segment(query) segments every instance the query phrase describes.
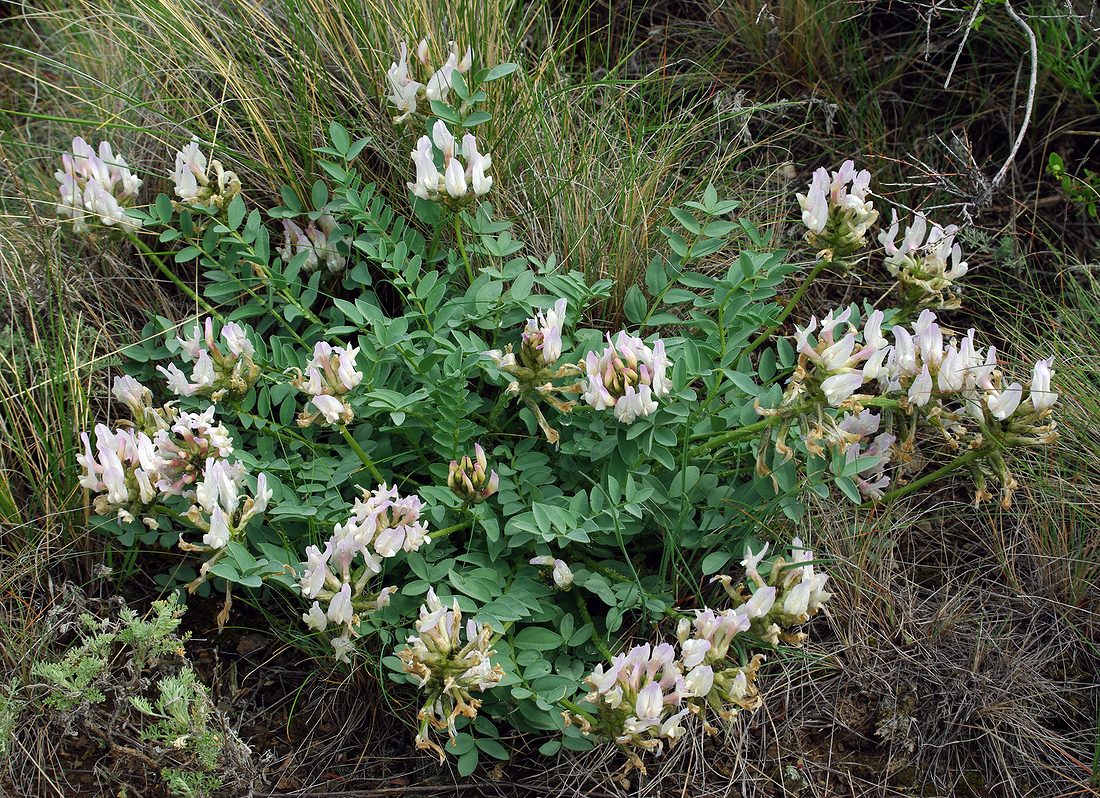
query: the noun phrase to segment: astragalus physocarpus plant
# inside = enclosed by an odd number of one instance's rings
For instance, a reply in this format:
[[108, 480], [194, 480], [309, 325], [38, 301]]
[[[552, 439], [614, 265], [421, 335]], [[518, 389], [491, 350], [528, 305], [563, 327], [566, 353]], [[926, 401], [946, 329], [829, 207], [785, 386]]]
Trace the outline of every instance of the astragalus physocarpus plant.
[[[104, 525], [129, 547], [179, 547], [194, 563], [165, 577], [194, 591], [224, 593], [223, 623], [237, 594], [277, 609], [279, 590], [297, 607], [284, 632], [295, 644], [353, 668], [379, 656], [389, 678], [421, 692], [417, 745], [457, 756], [461, 773], [472, 770], [481, 754], [507, 759], [498, 724], [550, 737], [543, 753], [614, 741], [638, 769], [695, 729], [711, 732], [762, 703], [761, 663], [806, 639], [803, 625], [827, 603], [826, 576], [806, 545], [760, 532], [784, 515], [797, 520], [807, 493], [825, 497], [832, 486], [856, 503], [893, 499], [965, 465], [985, 497], [991, 475], [1012, 495], [1005, 450], [1053, 439], [1051, 361], [1036, 363], [1026, 390], [976, 337], [952, 329], [932, 311], [957, 309], [965, 264], [948, 228], [917, 219], [897, 244], [897, 226], [882, 235], [885, 268], [900, 283], [899, 307], [850, 306], [801, 320], [796, 305], [818, 273], [862, 264], [876, 219], [869, 174], [847, 162], [835, 173], [819, 170], [801, 203], [812, 267], [785, 303], [776, 299], [800, 266], [786, 251], [729, 251], [731, 234], [765, 247], [755, 227], [711, 187], [677, 208], [640, 284], [625, 286], [623, 318], [613, 326], [593, 316], [616, 287], [528, 251], [513, 223], [494, 214], [493, 197], [522, 189], [494, 172], [487, 95], [515, 65], [475, 69], [473, 52], [451, 43], [442, 58], [425, 39], [411, 56], [405, 44], [385, 77], [384, 98], [406, 139], [408, 177], [388, 186], [365, 182], [354, 162], [372, 144], [333, 122], [308, 197], [284, 186], [281, 207], [249, 208], [248, 189], [198, 141], [187, 142], [168, 166], [175, 191], [136, 211], [129, 192], [141, 181], [112, 177], [109, 145], [93, 166], [83, 143], [60, 171], [63, 217], [103, 218], [108, 234], [129, 236], [150, 257], [197, 263], [203, 278], [197, 318], [151, 320], [112, 389], [130, 414], [83, 437], [82, 480]], [[92, 191], [78, 216], [72, 175], [90, 175], [127, 201], [107, 209]]]

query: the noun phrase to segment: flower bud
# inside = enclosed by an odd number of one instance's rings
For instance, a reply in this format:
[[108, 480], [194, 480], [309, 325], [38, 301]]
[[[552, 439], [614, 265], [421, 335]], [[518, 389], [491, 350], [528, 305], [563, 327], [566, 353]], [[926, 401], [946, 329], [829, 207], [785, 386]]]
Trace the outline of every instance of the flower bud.
[[484, 450], [479, 444], [474, 444], [475, 458], [464, 456], [459, 460], [450, 462], [448, 477], [448, 485], [454, 494], [467, 503], [474, 504], [484, 501], [497, 492], [499, 484], [499, 478], [495, 471], [489, 469]]

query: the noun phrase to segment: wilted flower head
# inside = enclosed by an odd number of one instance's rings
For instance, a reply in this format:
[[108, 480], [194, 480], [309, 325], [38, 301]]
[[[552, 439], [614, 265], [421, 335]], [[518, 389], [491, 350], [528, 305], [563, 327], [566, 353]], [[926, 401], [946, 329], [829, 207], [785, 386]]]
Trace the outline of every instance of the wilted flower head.
[[495, 471], [490, 470], [484, 450], [479, 444], [474, 444], [475, 455], [473, 459], [464, 455], [460, 460], [451, 462], [448, 474], [448, 487], [463, 501], [473, 504], [483, 502], [498, 491], [499, 479]]
[[59, 216], [72, 218], [74, 231], [80, 233], [88, 231], [87, 216], [98, 217], [101, 223], [107, 226], [118, 226], [125, 231], [135, 231], [141, 227], [141, 221], [126, 214], [124, 209], [132, 205], [143, 182], [132, 174], [124, 158], [113, 152], [110, 142], [100, 142], [98, 155], [82, 137], [75, 137], [72, 143], [72, 152], [62, 155], [62, 169], [54, 173], [60, 189], [60, 201], [56, 208]]
[[419, 714], [420, 726], [416, 747], [438, 751], [442, 761], [444, 753], [441, 747], [430, 738], [430, 729], [446, 731], [452, 740], [456, 734], [455, 723], [458, 717], [474, 718], [482, 701], [471, 696], [472, 691], [484, 691], [496, 685], [503, 676], [502, 667], [492, 665], [491, 629], [471, 619], [466, 622], [464, 643], [462, 615], [456, 598], [449, 608], [441, 602], [433, 589], [429, 589], [425, 605], [421, 607], [415, 635], [408, 636], [405, 648], [398, 652], [404, 670], [413, 677], [427, 694]]
[[223, 211], [241, 190], [241, 184], [235, 173], [224, 169], [220, 161], [214, 159], [208, 160], [200, 148], [198, 138], [193, 138], [191, 142], [175, 154], [175, 166], [172, 177], [177, 197], [185, 204], [210, 204]]

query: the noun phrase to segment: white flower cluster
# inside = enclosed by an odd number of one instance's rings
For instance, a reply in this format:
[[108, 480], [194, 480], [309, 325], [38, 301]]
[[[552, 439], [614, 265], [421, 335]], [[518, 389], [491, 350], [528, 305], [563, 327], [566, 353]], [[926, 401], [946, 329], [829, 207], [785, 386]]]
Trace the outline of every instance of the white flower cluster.
[[[735, 608], [718, 611], [708, 608], [694, 611], [694, 619], [682, 618], [677, 625], [678, 648], [668, 643], [639, 645], [614, 657], [609, 666], [597, 665], [586, 680], [590, 690], [585, 700], [596, 707], [595, 728], [621, 745], [632, 765], [645, 772], [640, 752], [661, 750], [676, 743], [685, 732], [683, 724], [691, 717], [700, 717], [708, 733], [716, 730], [705, 720], [708, 709], [728, 722], [742, 709], [754, 709], [762, 703], [755, 681], [763, 656], [755, 655], [748, 665], [741, 665], [731, 647], [736, 636], [748, 632], [773, 646], [781, 641], [800, 646], [806, 635], [792, 632], [789, 627], [807, 622], [831, 596], [823, 589], [828, 576], [814, 571], [811, 554], [796, 537], [789, 562], [779, 557], [771, 565], [769, 582], [764, 580], [757, 571], [767, 551], [767, 545], [755, 556], [750, 550], [743, 562], [753, 591], [746, 597], [725, 575], [715, 578], [739, 604]], [[586, 732], [594, 728], [591, 718], [574, 713], [565, 717]]]
[[[545, 420], [534, 398], [545, 400], [564, 413], [571, 412], [576, 402], [559, 399], [554, 393], [577, 396], [596, 410], [612, 409], [617, 420], [629, 424], [654, 412], [658, 406], [657, 399], [669, 396], [668, 363], [664, 342], [659, 338], [650, 346], [640, 338], [621, 330], [614, 338], [608, 335], [607, 346], [601, 354], [590, 350], [580, 363], [558, 364], [563, 348], [562, 338], [567, 306], [566, 299], [558, 299], [552, 308], [527, 320], [518, 356], [509, 343], [504, 350], [495, 349], [483, 353], [500, 369], [514, 378], [506, 391], [521, 396], [534, 413], [537, 422], [550, 442], [556, 444], [560, 436]], [[573, 377], [574, 382], [567, 386], [555, 386], [554, 380]]]
[[614, 340], [608, 335], [608, 345], [602, 354], [587, 353], [584, 363], [585, 379], [582, 399], [596, 410], [613, 408], [616, 419], [628, 424], [655, 411], [658, 406], [657, 399], [667, 396], [670, 391], [667, 376], [668, 363], [663, 340], [657, 339], [651, 348], [639, 338], [621, 330]]
[[[460, 155], [466, 162], [465, 167], [460, 160], [454, 136], [442, 120], [437, 120], [432, 129], [432, 137], [423, 136], [418, 139], [416, 147], [411, 153], [411, 160], [415, 163], [416, 173], [414, 181], [407, 184], [408, 189], [416, 196], [426, 200], [433, 200], [444, 194], [452, 200], [462, 200], [472, 191], [474, 196], [483, 196], [491, 190], [494, 178], [485, 174], [492, 166], [491, 155], [480, 153], [474, 134], [466, 133], [462, 138]], [[442, 154], [442, 172], [436, 162], [435, 149]]]
[[867, 232], [878, 218], [878, 213], [867, 198], [871, 176], [868, 170], [856, 171], [853, 161], [847, 160], [832, 176], [823, 166], [814, 172], [807, 194], [797, 194], [796, 197], [802, 210], [802, 220], [807, 229], [806, 239], [819, 249], [819, 257], [831, 260], [852, 255], [864, 246]]
[[[796, 348], [800, 356], [799, 368], [811, 369], [823, 395], [829, 406], [837, 407], [855, 393], [865, 382], [881, 373], [884, 359], [889, 352], [888, 342], [881, 332], [884, 314], [877, 310], [869, 315], [863, 330], [863, 345], [857, 348], [857, 331], [849, 328], [848, 321], [852, 314], [850, 307], [841, 312], [832, 311], [822, 320], [819, 332], [817, 316], [813, 316], [805, 327], [796, 327]], [[796, 371], [787, 396], [797, 396], [805, 384], [799, 379], [801, 373]], [[817, 331], [817, 346], [811, 346], [808, 338]], [[835, 336], [837, 327], [844, 333], [838, 341]]]
[[202, 203], [216, 206], [219, 210], [223, 210], [241, 190], [240, 180], [234, 172], [225, 170], [221, 162], [215, 159], [208, 160], [200, 148], [196, 137], [192, 141], [176, 153], [174, 169], [171, 176], [174, 184], [175, 193], [183, 203], [190, 204]]
[[521, 337], [521, 345], [520, 360], [523, 365], [533, 369], [545, 366], [553, 366], [561, 356], [563, 346], [562, 335], [567, 309], [567, 299], [559, 298], [550, 310], [537, 312], [535, 317], [528, 319]]
[[135, 231], [141, 227], [141, 221], [126, 214], [124, 209], [136, 200], [142, 181], [131, 172], [124, 158], [113, 152], [111, 144], [106, 141], [100, 142], [98, 155], [82, 137], [74, 137], [72, 144], [72, 152], [62, 155], [62, 169], [54, 174], [60, 189], [60, 202], [57, 206], [57, 212], [60, 216], [72, 218], [74, 231], [78, 233], [88, 232], [89, 228], [86, 220], [88, 216], [98, 217], [102, 224], [109, 226], [118, 225], [122, 230]]
[[815, 570], [813, 552], [804, 546], [801, 538], [795, 537], [792, 542], [789, 555], [771, 560], [767, 580], [758, 572], [771, 544], [766, 544], [755, 555], [748, 547], [741, 565], [745, 567], [751, 593], [748, 597], [740, 587], [733, 587], [733, 580], [727, 576], [716, 576], [712, 581], [719, 582], [732, 598], [743, 603], [731, 612], [742, 617], [741, 624], [755, 636], [767, 643], [777, 645], [781, 641], [789, 645], [799, 646], [807, 639], [804, 633], [791, 631], [791, 627], [805, 623], [820, 611], [832, 595], [824, 589], [829, 576]]
[[[254, 497], [244, 495], [247, 471], [241, 462], [209, 457], [206, 462], [202, 481], [195, 483], [195, 502], [184, 516], [203, 532], [202, 545], [213, 552], [223, 549], [231, 539], [239, 539], [250, 520], [264, 512], [273, 494], [272, 490], [268, 488], [266, 474], [259, 473]], [[187, 545], [181, 541], [181, 549], [198, 551], [198, 547]]]
[[[865, 497], [878, 500], [890, 480], [883, 471], [890, 460], [912, 461], [918, 423], [939, 429], [939, 435], [952, 449], [1049, 443], [1054, 437], [1056, 424], [1048, 418], [1059, 396], [1051, 387], [1053, 357], [1035, 362], [1028, 392], [1019, 381], [1009, 382], [999, 368], [995, 346], [983, 351], [975, 342], [975, 330], [969, 329], [965, 337], [954, 336], [940, 327], [934, 312], [926, 308], [911, 326], [894, 325], [892, 345], [881, 332], [882, 314], [877, 310], [869, 316], [861, 334], [849, 323], [851, 309], [829, 313], [822, 324], [816, 345], [811, 345], [810, 336], [817, 328], [816, 316], [806, 327], [797, 329], [798, 363], [778, 410], [759, 410], [762, 414], [801, 419], [806, 447], [812, 454], [824, 454], [820, 440], [840, 447], [848, 461], [871, 458], [854, 479]], [[891, 430], [878, 434], [884, 417], [866, 411], [861, 404], [879, 396], [913, 422], [902, 424], [897, 436]], [[1009, 500], [1014, 483], [996, 452], [990, 451]], [[838, 422], [828, 422], [819, 411], [823, 405], [845, 409]], [[979, 478], [979, 499], [985, 495]]]
[[900, 243], [897, 242], [899, 223], [897, 209], [892, 209], [891, 227], [879, 234], [878, 239], [885, 249], [885, 265], [890, 274], [899, 280], [903, 288], [918, 306], [930, 305], [942, 309], [952, 309], [960, 306], [955, 283], [967, 273], [967, 263], [962, 260], [961, 248], [953, 239], [958, 229], [955, 225], [941, 226], [927, 221], [923, 214], [916, 214], [912, 223], [907, 226]]
[[[126, 522], [133, 521], [135, 514], [144, 515], [156, 499], [157, 462], [152, 441], [146, 433], [131, 428], [112, 430], [104, 424], [96, 424], [94, 431], [96, 443], [94, 454], [87, 431], [81, 434], [84, 452], [77, 455], [77, 463], [85, 470], [78, 483], [83, 487], [97, 494], [93, 505], [96, 513], [103, 515], [116, 513], [119, 519]], [[145, 519], [146, 524], [155, 528], [156, 520], [150, 517]]]
[[334, 346], [323, 341], [315, 344], [313, 356], [304, 373], [299, 371], [292, 381], [293, 386], [311, 396], [306, 410], [299, 415], [298, 426], [308, 427], [322, 417], [327, 424], [348, 424], [354, 419], [354, 412], [344, 396], [362, 382], [363, 374], [355, 369], [355, 362], [359, 349], [355, 347]]
[[556, 300], [552, 308], [545, 312], [537, 311], [535, 317], [527, 319], [526, 324], [521, 336], [521, 350], [518, 358], [513, 352], [512, 345], [508, 344], [504, 350], [490, 350], [483, 354], [492, 359], [497, 368], [519, 377], [533, 371], [529, 381], [538, 381], [543, 377], [542, 372], [556, 364], [562, 353], [563, 344], [562, 337], [567, 308], [567, 299], [561, 298]]
[[[381, 573], [383, 559], [394, 557], [399, 551], [414, 552], [429, 541], [427, 522], [420, 517], [424, 506], [418, 495], [401, 497], [396, 489], [383, 484], [372, 492], [364, 491], [362, 498], [356, 500], [351, 515], [345, 523], [336, 525], [323, 550], [311, 545], [306, 551], [306, 561], [300, 585], [303, 596], [314, 600], [310, 609], [301, 617], [310, 628], [323, 632], [331, 624], [343, 627], [342, 633], [330, 641], [339, 660], [348, 661], [361, 614], [378, 610], [387, 605], [395, 587], [388, 587], [378, 592], [367, 592], [367, 586], [372, 577]], [[322, 609], [320, 601], [327, 601], [327, 609]]]
[[[416, 112], [420, 101], [429, 102], [433, 100], [446, 101], [452, 85], [453, 72], [466, 73], [472, 68], [473, 52], [469, 47], [460, 59], [458, 47], [453, 41], [448, 44], [450, 48], [445, 63], [424, 82], [419, 82], [410, 75], [409, 51], [406, 42], [402, 41], [399, 46], [399, 59], [392, 63], [386, 74], [390, 92], [387, 98], [396, 108], [400, 114], [394, 118], [394, 123], [400, 123]], [[416, 52], [416, 60], [426, 68], [429, 63], [429, 45], [426, 38], [419, 42]]]
[[533, 558], [528, 562], [532, 565], [548, 568], [550, 569], [550, 576], [555, 586], [562, 590], [566, 590], [571, 587], [574, 577], [573, 572], [565, 561], [555, 558], [550, 555], [541, 555]]
[[81, 434], [84, 452], [76, 457], [84, 472], [79, 484], [97, 494], [93, 508], [100, 514], [116, 513], [120, 520], [131, 521], [139, 514], [152, 529], [157, 526], [152, 507], [162, 496], [184, 496], [195, 501], [184, 517], [204, 532], [203, 548], [180, 542], [184, 550], [220, 550], [256, 515], [263, 513], [271, 496], [265, 473], [258, 476], [255, 499], [241, 495], [247, 473], [242, 464], [224, 459], [233, 453], [233, 442], [224, 426], [215, 423], [213, 406], [202, 413], [179, 413], [169, 405], [155, 409], [151, 404], [151, 392], [130, 376], [121, 376], [114, 380], [113, 394], [131, 409], [136, 426], [112, 430], [102, 423], [95, 427], [96, 447], [94, 454], [88, 434]]
[[242, 326], [231, 322], [223, 325], [221, 335], [225, 349], [218, 347], [213, 330], [213, 319], [207, 318], [203, 327], [194, 324], [190, 338], [176, 338], [184, 362], [193, 363], [190, 378], [174, 363], [156, 368], [166, 377], [169, 389], [178, 396], [204, 396], [216, 403], [223, 398], [238, 399], [244, 396], [260, 376], [260, 370], [253, 360], [255, 349]]
[[348, 258], [340, 252], [338, 245], [344, 238], [336, 221], [330, 214], [323, 214], [314, 221], [310, 221], [304, 229], [293, 221], [288, 219], [283, 219], [284, 245], [277, 251], [286, 263], [296, 256], [305, 253], [306, 257], [302, 269], [306, 274], [316, 271], [322, 263], [329, 273], [335, 274], [345, 270]]
[[492, 665], [492, 629], [469, 618], [465, 625], [465, 643], [463, 637], [462, 615], [456, 598], [450, 608], [443, 605], [433, 589], [429, 589], [425, 605], [421, 607], [415, 635], [408, 636], [405, 648], [398, 652], [404, 670], [414, 677], [427, 696], [418, 716], [420, 727], [416, 740], [418, 748], [435, 750], [443, 760], [445, 752], [430, 738], [430, 729], [446, 730], [452, 740], [456, 734], [455, 723], [458, 717], [475, 718], [482, 701], [471, 696], [472, 691], [485, 691], [499, 683], [503, 676], [502, 667]]
[[155, 487], [164, 495], [192, 495], [192, 487], [198, 480], [208, 460], [212, 458], [225, 459], [233, 453], [233, 441], [225, 427], [214, 420], [214, 406], [200, 413], [181, 412], [173, 421], [170, 428], [158, 430], [152, 438], [156, 449], [158, 480]]

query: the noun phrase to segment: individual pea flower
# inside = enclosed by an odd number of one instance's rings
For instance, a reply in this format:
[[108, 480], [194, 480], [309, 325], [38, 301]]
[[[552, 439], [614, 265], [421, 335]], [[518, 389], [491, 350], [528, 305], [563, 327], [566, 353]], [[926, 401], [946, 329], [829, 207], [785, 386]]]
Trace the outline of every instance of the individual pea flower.
[[469, 504], [476, 504], [484, 501], [497, 492], [499, 484], [499, 478], [495, 471], [489, 469], [484, 449], [478, 444], [474, 444], [475, 457], [471, 459], [467, 454], [457, 461], [451, 461], [448, 474], [448, 486], [460, 499]]
[[653, 645], [645, 643], [615, 655], [609, 665], [598, 664], [584, 680], [590, 691], [585, 700], [596, 707], [596, 716], [566, 715], [567, 721], [578, 724], [584, 733], [594, 732], [613, 739], [625, 753], [631, 766], [645, 773], [645, 765], [640, 755], [648, 752], [659, 753], [667, 746], [674, 745], [684, 733], [683, 722], [690, 712], [683, 700], [687, 689], [675, 647], [667, 643]]
[[150, 528], [156, 528], [157, 524], [151, 509], [157, 498], [157, 461], [152, 440], [143, 432], [132, 429], [112, 430], [104, 424], [96, 424], [94, 431], [96, 443], [94, 453], [88, 434], [82, 432], [83, 453], [76, 458], [83, 471], [78, 484], [98, 495], [93, 502], [94, 511], [101, 515], [115, 514], [121, 521], [130, 522], [139, 515]]
[[917, 212], [898, 243], [899, 221], [897, 209], [892, 209], [891, 227], [879, 234], [878, 239], [884, 248], [886, 256], [884, 263], [889, 273], [898, 280], [907, 301], [915, 307], [933, 307], [941, 309], [957, 309], [960, 305], [957, 281], [967, 273], [967, 263], [963, 261], [961, 249], [954, 239], [958, 228], [954, 224], [944, 227], [928, 221], [922, 214]]
[[307, 409], [299, 415], [298, 424], [303, 427], [309, 426], [322, 417], [326, 423], [346, 425], [354, 419], [354, 411], [344, 397], [362, 382], [363, 374], [354, 367], [359, 348], [335, 346], [321, 340], [314, 346], [314, 353], [304, 372], [296, 369], [291, 385], [311, 396]]
[[83, 233], [88, 232], [87, 216], [97, 217], [106, 226], [117, 226], [124, 231], [133, 232], [141, 227], [140, 219], [127, 215], [124, 208], [132, 206], [143, 182], [133, 174], [122, 156], [114, 153], [111, 144], [105, 140], [100, 143], [98, 154], [82, 137], [75, 137], [72, 142], [72, 151], [62, 156], [62, 169], [54, 173], [60, 189], [60, 201], [57, 207], [58, 216], [72, 218], [74, 232]]
[[234, 452], [233, 441], [224, 425], [215, 422], [214, 413], [216, 409], [212, 406], [200, 413], [182, 412], [174, 419], [171, 428], [159, 430], [153, 437], [158, 472], [157, 489], [165, 495], [193, 496], [192, 486], [200, 479], [208, 459], [226, 459]]
[[587, 353], [584, 363], [585, 376], [582, 386], [582, 399], [596, 410], [613, 409], [616, 419], [627, 424], [655, 412], [658, 406], [657, 399], [666, 397], [670, 390], [667, 375], [668, 361], [663, 340], [657, 339], [651, 348], [639, 338], [621, 330], [614, 340], [608, 335], [608, 345], [600, 356], [593, 352]]
[[[415, 179], [406, 186], [414, 195], [424, 200], [435, 200], [445, 196], [451, 203], [464, 201], [472, 190], [474, 197], [483, 196], [491, 190], [494, 180], [485, 174], [492, 164], [491, 155], [480, 153], [475, 137], [467, 132], [463, 138], [460, 152], [456, 148], [455, 138], [443, 120], [437, 120], [432, 130], [432, 137], [421, 136], [410, 156], [416, 168]], [[442, 155], [442, 171], [438, 168], [435, 153], [437, 149]], [[459, 158], [466, 160], [465, 166]]]
[[190, 378], [174, 363], [156, 368], [166, 377], [169, 390], [180, 396], [204, 396], [216, 403], [224, 398], [235, 400], [243, 398], [259, 378], [260, 369], [253, 359], [255, 349], [242, 326], [231, 322], [223, 325], [221, 335], [224, 349], [218, 345], [213, 332], [213, 319], [207, 318], [203, 326], [194, 325], [190, 338], [176, 338], [184, 362], [193, 363]]
[[1056, 403], [1059, 397], [1058, 393], [1051, 390], [1052, 369], [1054, 358], [1050, 357], [1044, 360], [1037, 361], [1034, 367], [1028, 398], [1033, 410], [1041, 416], [1047, 414]]
[[[473, 60], [473, 48], [468, 48], [460, 58], [456, 42], [450, 42], [450, 50], [443, 65], [423, 82], [416, 80], [410, 73], [409, 51], [406, 42], [402, 41], [399, 45], [398, 57], [390, 66], [386, 74], [389, 93], [386, 97], [399, 113], [393, 118], [394, 123], [401, 123], [417, 112], [419, 102], [445, 101], [450, 90], [455, 72], [466, 73], [471, 69]], [[416, 60], [423, 66], [429, 66], [429, 44], [425, 37], [419, 43], [416, 50]]]
[[347, 257], [340, 252], [340, 247], [346, 240], [345, 229], [340, 227], [332, 215], [326, 213], [319, 216], [315, 221], [311, 220], [304, 229], [290, 219], [283, 219], [284, 245], [276, 251], [287, 264], [296, 256], [305, 255], [301, 270], [307, 274], [316, 271], [322, 264], [330, 274], [341, 273], [347, 266]]
[[413, 677], [427, 695], [418, 714], [420, 725], [416, 740], [417, 748], [437, 751], [442, 762], [445, 756], [443, 749], [431, 737], [432, 730], [447, 731], [449, 739], [453, 741], [457, 733], [455, 724], [458, 717], [475, 718], [482, 701], [470, 694], [475, 691], [483, 692], [497, 685], [504, 676], [501, 666], [492, 664], [492, 629], [471, 619], [466, 622], [464, 643], [462, 615], [456, 598], [448, 608], [441, 602], [434, 590], [430, 588], [416, 624], [416, 634], [407, 638], [405, 648], [398, 652], [404, 671]]
[[167, 429], [177, 416], [176, 410], [170, 405], [154, 407], [151, 390], [129, 375], [121, 375], [114, 378], [112, 385], [112, 394], [115, 399], [125, 404], [130, 411], [136, 428], [150, 436], [154, 436], [160, 431]]
[[867, 232], [879, 216], [867, 197], [871, 176], [867, 169], [857, 172], [853, 161], [847, 160], [832, 176], [823, 166], [815, 171], [806, 195], [797, 193], [796, 197], [802, 210], [802, 220], [807, 229], [806, 240], [819, 249], [817, 257], [831, 261], [842, 260], [860, 251], [865, 245]]
[[549, 555], [544, 555], [535, 557], [530, 560], [531, 565], [547, 567], [551, 569], [550, 574], [555, 586], [562, 590], [566, 590], [570, 588], [572, 584], [574, 576], [572, 571], [567, 564], [563, 560], [555, 558]]
[[174, 185], [175, 193], [183, 206], [198, 204], [213, 205], [220, 211], [224, 211], [229, 204], [241, 191], [241, 182], [234, 172], [225, 169], [218, 159], [208, 159], [201, 149], [197, 137], [193, 137], [189, 143], [176, 153], [174, 170], [171, 175]]

